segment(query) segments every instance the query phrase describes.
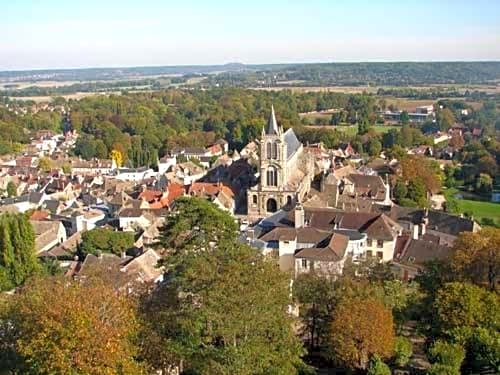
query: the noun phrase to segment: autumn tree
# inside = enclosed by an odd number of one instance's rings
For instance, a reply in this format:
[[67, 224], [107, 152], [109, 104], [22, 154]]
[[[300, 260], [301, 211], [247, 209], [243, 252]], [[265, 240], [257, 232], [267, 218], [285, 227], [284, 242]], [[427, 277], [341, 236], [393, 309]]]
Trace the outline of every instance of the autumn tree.
[[115, 163], [118, 168], [122, 167], [123, 163], [123, 154], [119, 151], [115, 149], [113, 149], [110, 154], [110, 157]]
[[351, 368], [366, 369], [371, 358], [376, 355], [382, 358], [389, 358], [392, 354], [394, 346], [394, 327], [392, 313], [384, 304], [377, 299], [372, 297], [364, 298], [357, 298], [343, 299], [334, 312], [334, 317], [331, 326], [330, 346], [332, 355], [332, 359], [336, 360]]
[[116, 291], [113, 286], [98, 277], [87, 278], [84, 282], [76, 282], [60, 277], [48, 277], [34, 280], [25, 286], [20, 293], [11, 298], [0, 316], [0, 335], [7, 340], [1, 342], [2, 363], [10, 363], [12, 373], [39, 374], [141, 374], [141, 367], [134, 359], [137, 349], [134, 340], [138, 327], [134, 303], [132, 299]]
[[452, 265], [455, 272], [461, 279], [470, 281], [480, 285], [486, 283], [491, 291], [495, 290], [500, 272], [500, 229], [491, 227], [487, 227], [478, 232], [462, 232], [458, 237], [454, 244], [454, 255], [452, 261]]
[[441, 188], [442, 182], [442, 172], [440, 171], [439, 166], [424, 157], [416, 156], [410, 156], [401, 160], [402, 175], [404, 182], [409, 183], [418, 178], [424, 185], [427, 191], [434, 193], [438, 192]]
[[42, 171], [47, 172], [51, 170], [52, 166], [52, 161], [47, 157], [41, 157], [38, 162], [38, 169]]
[[[167, 251], [171, 252], [164, 260], [167, 272], [165, 277], [167, 281], [143, 303], [143, 313], [149, 323], [144, 335], [146, 343], [143, 355], [159, 370], [166, 371], [172, 363], [181, 363], [185, 369], [201, 374], [294, 374], [302, 363], [300, 357], [303, 351], [301, 344], [292, 331], [293, 320], [287, 312], [287, 306], [291, 303], [289, 277], [279, 271], [275, 262], [264, 258], [259, 252], [237, 240], [237, 227], [232, 218], [208, 201], [193, 198], [180, 200], [178, 213], [169, 218], [165, 228], [165, 246], [173, 245]], [[147, 342], [155, 343], [165, 349], [160, 352]]]

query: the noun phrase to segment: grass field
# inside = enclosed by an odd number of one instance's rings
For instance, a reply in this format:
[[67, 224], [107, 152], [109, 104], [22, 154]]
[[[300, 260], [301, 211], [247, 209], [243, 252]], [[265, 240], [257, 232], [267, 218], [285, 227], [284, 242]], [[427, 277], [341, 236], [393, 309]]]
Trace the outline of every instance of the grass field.
[[[327, 125], [308, 125], [307, 128], [324, 129], [334, 129], [338, 131], [344, 132], [350, 135], [356, 135], [358, 131], [358, 125], [348, 125], [350, 126], [344, 125], [337, 126]], [[393, 129], [399, 129], [401, 126], [393, 125], [374, 125], [370, 128], [372, 128], [378, 133], [382, 134], [387, 132]]]
[[500, 204], [491, 202], [480, 201], [476, 201], [463, 199], [457, 199], [457, 202], [460, 212], [466, 213], [465, 212], [471, 213], [478, 222], [481, 223], [481, 219], [485, 218], [494, 220], [496, 224], [500, 224]]
[[[481, 224], [482, 219], [490, 219], [494, 221], [497, 226], [500, 226], [500, 203], [496, 203], [485, 201], [474, 200], [468, 199], [463, 199], [455, 198], [459, 212], [472, 214], [475, 220]], [[454, 196], [461, 193], [456, 189], [448, 189], [444, 192], [446, 197]]]

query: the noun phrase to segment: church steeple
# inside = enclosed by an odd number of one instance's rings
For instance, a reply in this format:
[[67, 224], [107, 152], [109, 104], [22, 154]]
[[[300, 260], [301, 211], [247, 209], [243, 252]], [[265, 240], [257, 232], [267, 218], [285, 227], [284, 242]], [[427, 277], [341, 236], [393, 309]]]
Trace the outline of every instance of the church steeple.
[[272, 104], [271, 108], [271, 112], [265, 132], [266, 135], [277, 135], [279, 134], [279, 130], [275, 114], [274, 107]]

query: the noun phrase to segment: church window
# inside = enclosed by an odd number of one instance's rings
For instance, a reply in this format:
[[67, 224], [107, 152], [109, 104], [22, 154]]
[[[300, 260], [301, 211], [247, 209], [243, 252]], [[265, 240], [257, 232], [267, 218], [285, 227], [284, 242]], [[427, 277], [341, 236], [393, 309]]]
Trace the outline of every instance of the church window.
[[257, 204], [257, 195], [253, 195], [252, 197], [253, 201], [253, 204]]
[[274, 168], [272, 167], [267, 170], [267, 186], [276, 186], [278, 185], [277, 170]]
[[274, 142], [272, 146], [272, 159], [277, 159], [278, 157], [278, 143], [276, 142]]
[[272, 145], [270, 142], [266, 144], [266, 153], [267, 159], [271, 159], [272, 153]]

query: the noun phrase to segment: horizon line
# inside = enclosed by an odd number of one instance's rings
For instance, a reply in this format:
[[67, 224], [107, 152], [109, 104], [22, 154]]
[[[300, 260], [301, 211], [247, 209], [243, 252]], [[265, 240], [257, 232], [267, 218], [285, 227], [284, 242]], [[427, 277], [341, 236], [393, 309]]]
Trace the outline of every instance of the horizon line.
[[500, 59], [484, 59], [450, 60], [431, 59], [429, 60], [376, 60], [351, 60], [329, 61], [297, 62], [257, 63], [231, 62], [215, 64], [192, 64], [160, 65], [153, 64], [151, 65], [125, 65], [103, 66], [59, 67], [29, 68], [15, 69], [6, 69], [0, 70], [0, 73], [32, 72], [41, 71], [69, 71], [73, 70], [122, 69], [153, 68], [165, 68], [212, 67], [222, 67], [230, 65], [257, 66], [301, 65], [341, 64], [357, 64], [398, 63], [500, 63]]

